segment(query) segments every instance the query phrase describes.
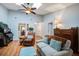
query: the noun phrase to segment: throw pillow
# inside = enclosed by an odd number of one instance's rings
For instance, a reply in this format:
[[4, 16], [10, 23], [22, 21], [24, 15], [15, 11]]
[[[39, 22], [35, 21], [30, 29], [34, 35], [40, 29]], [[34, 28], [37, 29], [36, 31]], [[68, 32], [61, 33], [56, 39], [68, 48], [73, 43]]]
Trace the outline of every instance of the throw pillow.
[[61, 49], [62, 43], [61, 41], [56, 41], [58, 40], [51, 39], [50, 44], [50, 46], [58, 51], [62, 50]]
[[67, 40], [66, 43], [62, 49], [68, 50], [69, 48], [70, 50], [71, 42], [70, 40], [69, 40]]
[[48, 44], [48, 38], [46, 37], [44, 37], [42, 41], [43, 42], [47, 44]]

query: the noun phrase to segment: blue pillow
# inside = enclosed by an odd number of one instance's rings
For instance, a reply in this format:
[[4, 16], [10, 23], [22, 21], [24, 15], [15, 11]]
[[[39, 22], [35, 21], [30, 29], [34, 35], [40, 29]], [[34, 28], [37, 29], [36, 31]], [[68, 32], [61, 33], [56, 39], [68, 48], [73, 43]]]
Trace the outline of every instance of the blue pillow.
[[51, 39], [50, 44], [50, 46], [58, 51], [62, 50], [61, 49], [62, 42], [60, 41], [56, 41], [58, 40]]

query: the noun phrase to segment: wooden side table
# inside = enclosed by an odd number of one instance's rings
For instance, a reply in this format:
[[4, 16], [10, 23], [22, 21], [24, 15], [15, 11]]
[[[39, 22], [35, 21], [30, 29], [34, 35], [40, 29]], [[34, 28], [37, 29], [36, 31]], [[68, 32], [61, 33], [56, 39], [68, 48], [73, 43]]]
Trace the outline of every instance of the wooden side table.
[[23, 42], [26, 38], [26, 36], [22, 35], [24, 36], [21, 36], [19, 37], [20, 41], [20, 45], [23, 45]]

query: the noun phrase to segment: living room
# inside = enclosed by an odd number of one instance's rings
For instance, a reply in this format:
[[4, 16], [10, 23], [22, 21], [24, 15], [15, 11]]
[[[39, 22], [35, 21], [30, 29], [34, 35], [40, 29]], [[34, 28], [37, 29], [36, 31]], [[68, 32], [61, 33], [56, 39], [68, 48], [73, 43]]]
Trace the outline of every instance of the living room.
[[[45, 54], [41, 54], [44, 56], [49, 56], [58, 55], [59, 57], [59, 55], [63, 56], [61, 55], [65, 55], [72, 56], [70, 55], [79, 55], [77, 49], [78, 51], [79, 49], [78, 44], [79, 44], [78, 42], [78, 38], [77, 39], [77, 40], [75, 39], [75, 42], [76, 40], [77, 42], [76, 47], [77, 48], [73, 47], [76, 42], [74, 43], [72, 45], [72, 43], [71, 38], [72, 38], [71, 36], [75, 37], [73, 35], [71, 35], [72, 33], [71, 32], [75, 30], [72, 29], [71, 31], [71, 28], [78, 28], [79, 24], [78, 23], [79, 15], [78, 17], [79, 13], [79, 3], [42, 3], [38, 4], [40, 5], [38, 9], [36, 8], [33, 10], [30, 9], [31, 11], [30, 13], [24, 12], [28, 9], [29, 11], [30, 6], [29, 8], [26, 8], [26, 6], [33, 5], [33, 3], [26, 3], [22, 5], [20, 5], [17, 3], [0, 3], [0, 27], [2, 26], [1, 24], [7, 24], [7, 25], [10, 30], [9, 30], [12, 37], [9, 37], [13, 40], [9, 43], [7, 43], [7, 46], [3, 46], [1, 43], [2, 47], [0, 47], [0, 55], [3, 56], [30, 56], [28, 55], [34, 56], [38, 56], [39, 54], [40, 50], [37, 55], [37, 53], [35, 53], [38, 46], [41, 47], [40, 48], [47, 44], [41, 46], [39, 45], [44, 43], [41, 43], [42, 39], [44, 39], [48, 37], [49, 38], [54, 36], [54, 38], [58, 38], [62, 40], [62, 39], [64, 40], [63, 38], [69, 39], [71, 42], [72, 46], [71, 50], [68, 52], [67, 50], [68, 54], [63, 54], [59, 53], [59, 54], [53, 54], [56, 52], [54, 51], [52, 55], [52, 53], [50, 54], [51, 51], [52, 52], [52, 47], [51, 49], [48, 45], [47, 48], [50, 48], [50, 52], [49, 50], [49, 49], [44, 50], [43, 53], [47, 51], [49, 51]], [[35, 47], [34, 48], [29, 46], [27, 47], [26, 36], [28, 36], [29, 31], [30, 33], [30, 29], [31, 27], [34, 37], [34, 44], [32, 44], [30, 45]], [[8, 37], [7, 39], [1, 38], [2, 36], [0, 38], [0, 39], [4, 41], [6, 39], [7, 41]], [[67, 37], [65, 37], [67, 36], [61, 33], [66, 33], [68, 34]], [[56, 36], [62, 35], [59, 37], [57, 37], [53, 35], [58, 35]], [[74, 53], [74, 51], [77, 51], [77, 53], [75, 54]], [[27, 52], [30, 51], [33, 49], [33, 51], [31, 52]], [[5, 31], [7, 31], [2, 29], [1, 31]], [[16, 52], [11, 52], [14, 50]], [[24, 30], [24, 33], [21, 32]], [[63, 29], [67, 29], [66, 31]], [[76, 37], [78, 37], [78, 36], [78, 35], [75, 36]], [[23, 41], [20, 40], [25, 40]], [[22, 43], [21, 45], [19, 44]], [[8, 52], [6, 51], [9, 50]], [[3, 28], [5, 28], [4, 26]], [[1, 34], [3, 32], [0, 33]], [[78, 33], [77, 31], [76, 35], [77, 33]], [[31, 37], [30, 35], [29, 37]], [[62, 38], [60, 38], [61, 36]], [[44, 42], [46, 43], [46, 41]], [[68, 47], [70, 48], [70, 46]], [[56, 46], [55, 48], [57, 48]], [[57, 32], [58, 31], [60, 32]], [[62, 34], [59, 34], [60, 33]], [[1, 42], [2, 44], [2, 41]]]

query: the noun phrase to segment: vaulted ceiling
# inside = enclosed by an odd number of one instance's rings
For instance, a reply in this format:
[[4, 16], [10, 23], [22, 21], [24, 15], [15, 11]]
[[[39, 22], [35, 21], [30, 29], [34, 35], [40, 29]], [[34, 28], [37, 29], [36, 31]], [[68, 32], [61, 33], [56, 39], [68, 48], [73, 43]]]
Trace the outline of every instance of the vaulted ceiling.
[[[34, 11], [39, 15], [45, 15], [49, 13], [54, 12], [60, 10], [64, 8], [66, 8], [74, 4], [72, 3], [42, 3], [42, 5], [37, 9]], [[2, 3], [2, 5], [3, 5], [10, 10], [12, 10], [16, 11], [20, 9], [25, 9], [23, 7], [18, 5], [14, 3]]]

